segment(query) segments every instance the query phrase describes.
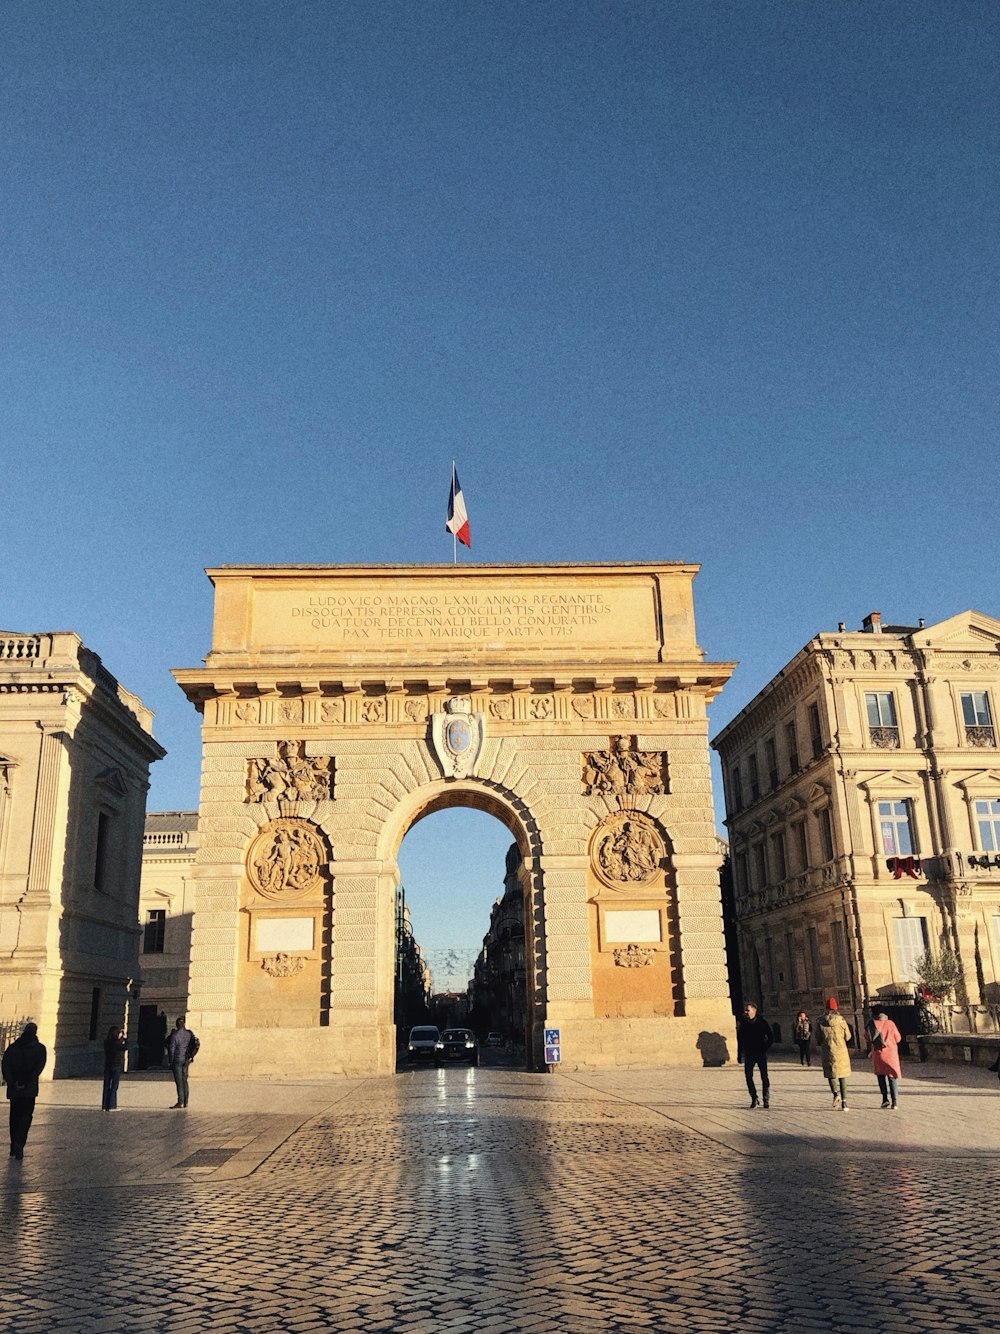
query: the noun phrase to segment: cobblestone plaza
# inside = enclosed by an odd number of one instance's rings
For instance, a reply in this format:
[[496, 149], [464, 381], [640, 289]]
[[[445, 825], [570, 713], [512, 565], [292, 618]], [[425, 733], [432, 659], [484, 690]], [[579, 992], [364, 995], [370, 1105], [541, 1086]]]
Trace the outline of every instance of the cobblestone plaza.
[[772, 1066], [772, 1109], [748, 1111], [740, 1068], [535, 1075], [500, 1067], [425, 1069], [384, 1077], [315, 1083], [193, 1081], [190, 1111], [172, 1111], [173, 1083], [161, 1075], [126, 1078], [117, 1113], [102, 1114], [98, 1081], [62, 1081], [44, 1086], [23, 1163], [9, 1162], [2, 1201], [6, 1270], [0, 1298], [0, 1329], [25, 1334], [53, 1331], [267, 1331], [433, 1334], [446, 1331], [745, 1331], [983, 1331], [1000, 1325], [1000, 1292], [993, 1267], [1000, 1231], [995, 1204], [1000, 1176], [1000, 1091], [987, 1071], [909, 1066], [898, 1113], [884, 1113], [869, 1069], [855, 1070], [850, 1116], [834, 1112], [820, 1071], [780, 1062]]

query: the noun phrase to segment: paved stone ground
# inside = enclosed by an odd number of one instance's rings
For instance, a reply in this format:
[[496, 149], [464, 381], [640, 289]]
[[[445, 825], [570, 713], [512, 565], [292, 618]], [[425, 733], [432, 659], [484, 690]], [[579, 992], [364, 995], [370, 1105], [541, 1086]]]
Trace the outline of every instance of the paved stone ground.
[[854, 1075], [850, 1116], [833, 1111], [820, 1072], [781, 1062], [772, 1068], [773, 1107], [750, 1112], [739, 1069], [534, 1075], [500, 1068], [419, 1070], [383, 1079], [279, 1084], [193, 1082], [189, 1112], [167, 1111], [174, 1090], [162, 1077], [127, 1077], [116, 1114], [101, 1113], [96, 1082], [63, 1081], [45, 1086], [23, 1164], [9, 1162], [0, 1192], [4, 1269], [0, 1284], [0, 1329], [11, 1334], [226, 1331], [361, 1334], [508, 1334], [604, 1334], [611, 1331], [908, 1331], [985, 1331], [1000, 1328], [997, 1197], [1000, 1180], [1000, 1089], [988, 1072], [933, 1066], [908, 1068], [899, 1113], [882, 1112], [874, 1078], [862, 1067]]

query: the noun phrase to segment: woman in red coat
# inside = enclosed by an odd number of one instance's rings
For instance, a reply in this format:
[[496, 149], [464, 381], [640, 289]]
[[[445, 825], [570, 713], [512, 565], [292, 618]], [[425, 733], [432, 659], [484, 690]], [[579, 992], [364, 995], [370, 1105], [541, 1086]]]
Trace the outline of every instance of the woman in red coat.
[[898, 1047], [901, 1040], [901, 1034], [894, 1022], [882, 1010], [874, 1015], [873, 1030], [869, 1035], [869, 1047], [873, 1062], [873, 1069], [878, 1081], [883, 1100], [881, 1105], [883, 1109], [895, 1110], [897, 1106], [897, 1082], [901, 1075], [901, 1067]]

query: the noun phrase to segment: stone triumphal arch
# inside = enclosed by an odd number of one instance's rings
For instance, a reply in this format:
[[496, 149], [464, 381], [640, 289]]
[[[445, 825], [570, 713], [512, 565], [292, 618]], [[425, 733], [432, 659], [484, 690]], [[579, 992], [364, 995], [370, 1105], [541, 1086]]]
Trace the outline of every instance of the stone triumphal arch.
[[731, 675], [732, 663], [707, 663], [696, 641], [692, 588], [697, 566], [678, 563], [476, 566], [250, 566], [209, 570], [216, 592], [213, 646], [204, 667], [174, 673], [203, 718], [203, 760], [189, 1014], [202, 1039], [201, 1065], [216, 1073], [388, 1072], [394, 1068], [393, 984], [394, 908], [400, 842], [415, 820], [446, 805], [472, 805], [502, 819], [520, 848], [526, 907], [529, 1066], [541, 1067], [544, 1028], [559, 1027], [567, 1066], [700, 1062], [731, 1029], [707, 743], [707, 705]]

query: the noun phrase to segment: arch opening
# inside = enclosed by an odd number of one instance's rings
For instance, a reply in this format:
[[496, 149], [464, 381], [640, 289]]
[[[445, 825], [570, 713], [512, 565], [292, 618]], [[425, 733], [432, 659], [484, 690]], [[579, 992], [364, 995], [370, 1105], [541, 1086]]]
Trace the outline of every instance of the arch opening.
[[[396, 938], [393, 1010], [397, 1037], [397, 1071], [460, 1065], [524, 1068], [527, 1063], [530, 977], [528, 941], [530, 878], [522, 849], [529, 836], [507, 804], [491, 793], [452, 789], [425, 797], [401, 830], [396, 857]], [[432, 1052], [428, 1045], [431, 1034], [413, 1032], [434, 1029], [440, 1036]]]

